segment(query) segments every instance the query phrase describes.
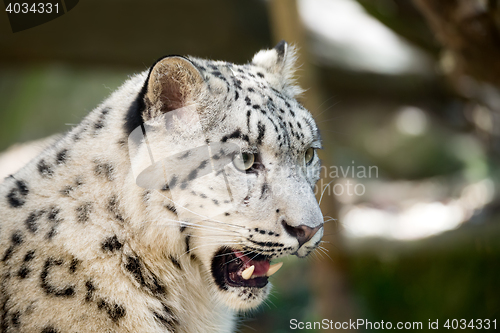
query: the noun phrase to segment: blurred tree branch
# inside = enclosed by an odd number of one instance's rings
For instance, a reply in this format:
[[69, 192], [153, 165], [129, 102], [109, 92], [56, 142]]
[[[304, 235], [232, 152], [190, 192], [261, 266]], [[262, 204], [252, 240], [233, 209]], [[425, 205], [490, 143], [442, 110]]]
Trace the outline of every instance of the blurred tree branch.
[[491, 153], [500, 153], [500, 6], [497, 0], [444, 0], [440, 1], [428, 0], [413, 0], [424, 16], [435, 33], [436, 37], [444, 48], [441, 54], [440, 66], [443, 73], [447, 76], [455, 90], [466, 102], [464, 110], [465, 116], [474, 126], [478, 135], [486, 146], [490, 148]]
[[[445, 0], [441, 1], [425, 0], [414, 0], [414, 2], [424, 15], [437, 38], [445, 48], [442, 60], [443, 71], [451, 77], [453, 83], [464, 96], [470, 95], [460, 82], [464, 76], [468, 76], [478, 81], [485, 82], [500, 87], [500, 6], [497, 0]], [[498, 110], [500, 106], [491, 104], [486, 101], [481, 101]]]

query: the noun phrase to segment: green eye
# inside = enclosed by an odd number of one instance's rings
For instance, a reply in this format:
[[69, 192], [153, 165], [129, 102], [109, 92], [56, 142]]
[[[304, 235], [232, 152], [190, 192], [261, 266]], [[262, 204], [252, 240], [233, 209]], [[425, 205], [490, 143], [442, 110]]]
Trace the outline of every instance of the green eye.
[[233, 162], [233, 163], [237, 169], [241, 171], [245, 171], [249, 169], [253, 166], [255, 159], [254, 154], [250, 153], [241, 153], [243, 154], [238, 154], [234, 157]]
[[315, 152], [314, 148], [308, 148], [305, 153], [305, 161], [306, 165], [308, 165], [312, 162], [313, 158], [314, 158]]

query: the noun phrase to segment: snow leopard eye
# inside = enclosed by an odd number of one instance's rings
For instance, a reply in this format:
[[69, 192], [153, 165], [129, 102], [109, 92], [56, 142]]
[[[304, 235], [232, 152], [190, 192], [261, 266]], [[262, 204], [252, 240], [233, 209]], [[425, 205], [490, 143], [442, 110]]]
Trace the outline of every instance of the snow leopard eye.
[[313, 148], [308, 148], [305, 153], [305, 157], [304, 155], [306, 165], [310, 165], [314, 157], [315, 153], [315, 149]]
[[254, 154], [250, 153], [242, 153], [236, 155], [233, 160], [233, 163], [238, 170], [242, 171], [246, 171], [250, 169], [253, 165], [255, 161], [255, 157]]

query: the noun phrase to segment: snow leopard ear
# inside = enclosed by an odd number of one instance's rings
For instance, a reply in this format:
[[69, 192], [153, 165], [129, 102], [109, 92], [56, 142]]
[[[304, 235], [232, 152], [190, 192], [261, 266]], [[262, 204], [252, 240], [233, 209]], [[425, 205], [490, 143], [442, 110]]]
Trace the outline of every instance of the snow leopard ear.
[[296, 85], [294, 78], [296, 68], [295, 64], [297, 60], [297, 53], [295, 47], [288, 44], [286, 41], [282, 40], [272, 49], [262, 50], [255, 54], [252, 60], [252, 63], [267, 70], [268, 72], [276, 74], [281, 78], [280, 82], [284, 88], [286, 86], [291, 89], [291, 93], [295, 95], [299, 94], [303, 91]]
[[151, 69], [147, 81], [147, 86], [144, 98], [146, 106], [143, 117], [146, 120], [153, 118], [167, 112], [178, 109], [193, 103], [201, 91], [204, 84], [203, 77], [196, 67], [187, 59], [179, 56], [170, 56], [159, 60]]

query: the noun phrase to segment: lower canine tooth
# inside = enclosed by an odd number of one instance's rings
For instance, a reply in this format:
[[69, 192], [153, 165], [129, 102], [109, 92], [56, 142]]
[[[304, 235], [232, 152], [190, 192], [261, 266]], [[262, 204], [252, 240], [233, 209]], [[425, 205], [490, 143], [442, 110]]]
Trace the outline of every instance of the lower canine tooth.
[[268, 277], [274, 274], [282, 267], [283, 263], [284, 262], [281, 262], [270, 266], [267, 273], [266, 274]]
[[250, 279], [254, 271], [255, 267], [254, 265], [253, 265], [242, 271], [241, 275], [243, 279], [247, 280]]

